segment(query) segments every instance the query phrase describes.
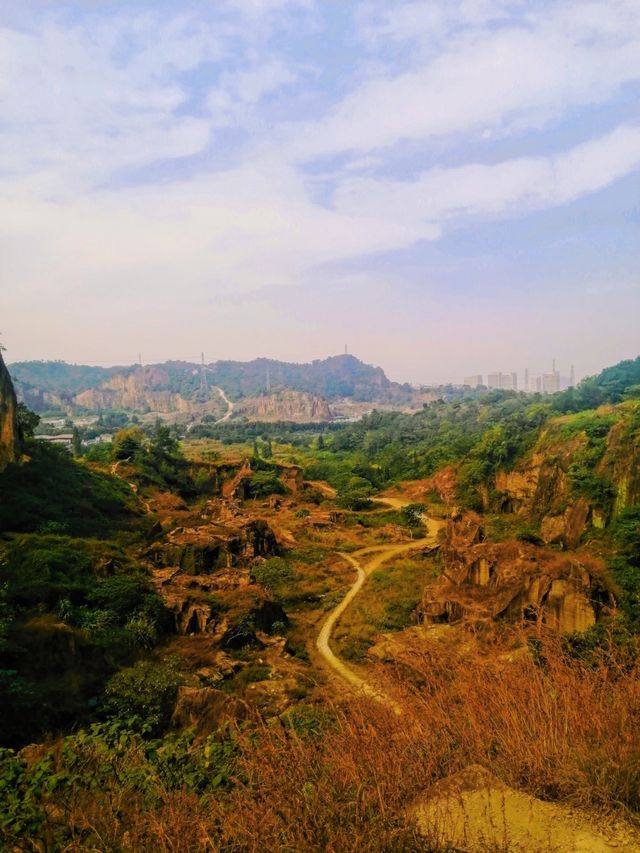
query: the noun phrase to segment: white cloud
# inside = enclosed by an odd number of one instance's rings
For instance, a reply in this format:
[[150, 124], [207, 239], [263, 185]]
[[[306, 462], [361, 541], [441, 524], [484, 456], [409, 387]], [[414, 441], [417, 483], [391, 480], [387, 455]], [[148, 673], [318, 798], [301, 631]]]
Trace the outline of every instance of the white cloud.
[[618, 179], [640, 168], [640, 126], [622, 126], [603, 137], [587, 142], [555, 156], [520, 158], [491, 165], [471, 164], [449, 169], [431, 169], [414, 181], [397, 181], [356, 178], [345, 181], [335, 195], [335, 207], [340, 213], [353, 216], [380, 211], [397, 222], [428, 221], [441, 224], [455, 217], [492, 214], [519, 214], [533, 210], [568, 203], [584, 195], [605, 188]]
[[[442, 32], [447, 36], [437, 53], [423, 60], [419, 52], [409, 71], [394, 75], [392, 68], [360, 83], [328, 116], [289, 130], [292, 147], [301, 160], [343, 152], [363, 152], [391, 146], [402, 141], [463, 134], [480, 136], [490, 127], [494, 135], [540, 127], [578, 107], [605, 102], [624, 83], [640, 80], [640, 13], [622, 0], [601, 3], [552, 4], [548, 12], [537, 6], [526, 16], [498, 27], [468, 27], [460, 32], [452, 23], [443, 5], [410, 4], [401, 7], [411, 20], [418, 5], [427, 17], [437, 18]], [[478, 12], [488, 4], [471, 4]], [[467, 12], [466, 22], [474, 20]]]
[[207, 96], [207, 106], [211, 113], [215, 126], [222, 126], [240, 123], [246, 118], [248, 112], [265, 97], [274, 94], [296, 82], [300, 75], [280, 60], [271, 60], [263, 63], [243, 68], [235, 72], [228, 72], [221, 75], [217, 85]]

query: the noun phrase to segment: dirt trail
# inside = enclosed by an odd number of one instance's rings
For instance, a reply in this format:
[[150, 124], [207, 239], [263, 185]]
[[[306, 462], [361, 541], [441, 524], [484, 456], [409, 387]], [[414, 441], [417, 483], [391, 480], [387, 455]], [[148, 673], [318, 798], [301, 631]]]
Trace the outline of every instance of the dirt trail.
[[226, 404], [228, 408], [225, 414], [215, 422], [218, 424], [228, 421], [231, 417], [233, 413], [234, 409], [234, 405], [232, 401], [228, 398], [224, 390], [220, 387], [216, 385], [216, 389], [222, 399]]
[[[338, 658], [330, 648], [330, 641], [333, 630], [339, 619], [360, 591], [367, 577], [384, 563], [394, 557], [407, 552], [436, 546], [437, 538], [442, 522], [425, 517], [425, 522], [429, 536], [407, 543], [365, 547], [351, 554], [340, 552], [340, 556], [353, 565], [357, 572], [356, 580], [340, 603], [333, 609], [324, 622], [316, 641], [317, 649], [327, 663], [350, 687], [355, 688], [363, 693], [389, 705], [399, 714], [401, 709], [392, 699], [370, 684]], [[397, 498], [385, 498], [375, 498], [378, 503], [387, 503], [395, 508], [400, 508], [410, 502]], [[363, 566], [360, 561], [362, 557], [373, 557]]]

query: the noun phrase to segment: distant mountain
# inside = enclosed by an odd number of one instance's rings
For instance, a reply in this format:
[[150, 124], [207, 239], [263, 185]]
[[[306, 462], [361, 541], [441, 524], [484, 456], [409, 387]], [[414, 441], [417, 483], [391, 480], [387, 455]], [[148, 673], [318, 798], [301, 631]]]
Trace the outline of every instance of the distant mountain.
[[348, 398], [365, 402], [383, 401], [388, 402], [407, 400], [411, 395], [411, 388], [389, 380], [381, 368], [368, 365], [351, 355], [341, 355], [302, 364], [283, 362], [262, 358], [247, 362], [219, 361], [209, 367], [213, 382], [223, 388], [231, 396], [237, 399], [287, 389], [304, 392], [329, 400]]
[[290, 363], [262, 358], [248, 362], [220, 361], [204, 366], [188, 362], [174, 361], [141, 367], [137, 365], [106, 368], [41, 361], [13, 363], [9, 368], [19, 395], [33, 409], [40, 412], [52, 409], [116, 410], [172, 412], [195, 412], [211, 401], [219, 401], [218, 386], [233, 400], [240, 401], [247, 398], [274, 397], [285, 391], [300, 392], [320, 401], [348, 400], [361, 403], [406, 405], [411, 403], [414, 393], [409, 386], [390, 381], [381, 368], [365, 364], [353, 356], [346, 354], [304, 364]]

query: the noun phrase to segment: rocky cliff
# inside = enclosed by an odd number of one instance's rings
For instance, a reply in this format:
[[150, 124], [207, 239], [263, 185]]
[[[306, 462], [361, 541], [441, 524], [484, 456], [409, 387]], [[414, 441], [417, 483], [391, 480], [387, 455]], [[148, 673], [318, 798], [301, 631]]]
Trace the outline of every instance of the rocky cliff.
[[495, 543], [485, 541], [480, 517], [472, 513], [456, 513], [449, 519], [445, 543], [441, 548], [443, 571], [437, 582], [426, 589], [423, 601], [423, 615], [426, 622], [451, 622], [463, 620], [483, 620], [504, 619], [511, 622], [528, 622], [546, 626], [568, 633], [585, 630], [596, 623], [602, 616], [613, 612], [616, 605], [613, 590], [606, 577], [605, 567], [599, 559], [586, 554], [566, 555], [516, 540]]
[[622, 510], [640, 501], [640, 402], [631, 401], [615, 406], [606, 406], [594, 411], [565, 416], [552, 420], [540, 435], [532, 450], [510, 471], [499, 471], [490, 487], [484, 494], [485, 508], [527, 517], [540, 524], [541, 535], [545, 542], [557, 544], [570, 549], [576, 548], [589, 527], [603, 528]]
[[253, 420], [268, 422], [285, 421], [301, 423], [326, 422], [333, 419], [333, 411], [326, 400], [305, 392], [287, 390], [245, 399], [235, 407], [234, 414]]
[[0, 471], [4, 470], [9, 463], [15, 461], [19, 452], [19, 439], [17, 419], [17, 406], [16, 397], [12, 382], [0, 351]]
[[[133, 372], [116, 374], [97, 387], [88, 389], [74, 396], [72, 402], [74, 406], [94, 410], [124, 410], [140, 412], [177, 413], [186, 413], [202, 410], [203, 405], [195, 400], [185, 398], [182, 394], [166, 389], [172, 380], [167, 370], [160, 366], [137, 367]], [[217, 391], [211, 403], [215, 408], [219, 406]]]

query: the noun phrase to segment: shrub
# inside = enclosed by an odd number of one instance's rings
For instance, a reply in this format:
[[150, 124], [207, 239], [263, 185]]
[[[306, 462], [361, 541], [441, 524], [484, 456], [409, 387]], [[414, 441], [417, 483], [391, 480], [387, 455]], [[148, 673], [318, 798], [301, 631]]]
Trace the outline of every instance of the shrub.
[[133, 666], [122, 670], [114, 675], [109, 681], [105, 689], [102, 701], [102, 710], [108, 716], [117, 720], [132, 729], [146, 734], [155, 735], [165, 729], [169, 722], [173, 709], [178, 688], [182, 681], [174, 664], [161, 664], [149, 661], [140, 661]]

